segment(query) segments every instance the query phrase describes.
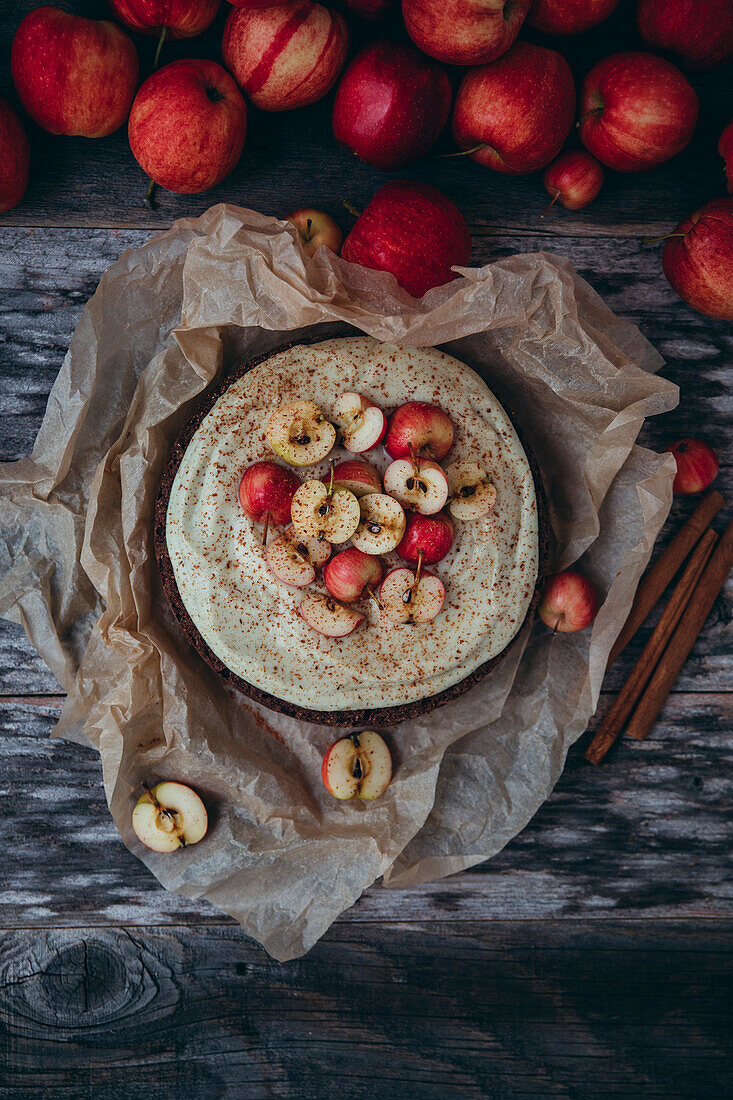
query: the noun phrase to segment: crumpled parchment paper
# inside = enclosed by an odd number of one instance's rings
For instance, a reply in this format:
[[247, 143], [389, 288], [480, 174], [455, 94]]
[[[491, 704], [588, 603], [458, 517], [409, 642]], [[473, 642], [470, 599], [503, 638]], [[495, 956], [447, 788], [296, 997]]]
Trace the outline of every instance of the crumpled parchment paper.
[[[197, 219], [183, 220], [109, 267], [83, 313], [56, 383], [31, 457], [0, 467], [0, 614], [22, 625], [68, 695], [56, 733], [98, 747], [110, 810], [126, 845], [147, 864], [167, 889], [208, 900], [231, 915], [279, 961], [298, 957], [381, 875], [390, 887], [441, 877], [491, 857], [522, 829], [554, 787], [569, 748], [595, 710], [607, 658], [671, 502], [674, 461], [634, 445], [644, 418], [675, 407], [677, 387], [654, 374], [662, 361], [633, 325], [617, 319], [566, 261], [541, 253], [515, 256], [480, 268], [461, 269], [461, 278], [414, 301], [388, 275], [351, 266], [323, 249], [308, 263], [291, 226], [245, 209], [220, 204]], [[606, 598], [591, 631], [553, 638], [541, 623], [527, 629], [504, 663], [453, 704], [390, 731], [397, 772], [388, 792], [376, 803], [337, 802], [319, 781], [322, 752], [337, 733], [263, 710], [227, 689], [186, 644], [162, 594], [151, 543], [154, 502], [169, 447], [203, 391], [220, 372], [301, 335], [359, 333], [395, 343], [440, 345], [475, 368], [513, 411], [541, 464], [549, 499], [557, 568], [579, 559]], [[211, 812], [206, 841], [171, 855], [154, 854], [140, 845], [131, 830], [131, 811], [144, 779], [186, 780], [201, 792]]]

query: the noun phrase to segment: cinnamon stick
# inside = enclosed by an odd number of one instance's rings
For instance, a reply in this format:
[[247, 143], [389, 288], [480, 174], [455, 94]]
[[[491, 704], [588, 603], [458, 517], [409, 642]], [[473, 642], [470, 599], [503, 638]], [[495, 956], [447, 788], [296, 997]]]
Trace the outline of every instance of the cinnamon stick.
[[627, 679], [592, 740], [584, 756], [592, 764], [599, 764], [619, 735], [638, 701], [675, 629], [679, 622], [713, 549], [717, 536], [713, 530], [708, 529], [698, 543], [682, 575], [679, 580], [661, 617]]
[[627, 729], [628, 735], [640, 741], [648, 736], [687, 657], [694, 644], [733, 565], [733, 521], [726, 529], [693, 592], [686, 609], [634, 713]]
[[723, 507], [724, 501], [720, 493], [711, 489], [702, 499], [693, 513], [641, 580], [628, 618], [610, 653], [607, 668], [612, 665], [647, 617], [689, 553], [718, 511]]

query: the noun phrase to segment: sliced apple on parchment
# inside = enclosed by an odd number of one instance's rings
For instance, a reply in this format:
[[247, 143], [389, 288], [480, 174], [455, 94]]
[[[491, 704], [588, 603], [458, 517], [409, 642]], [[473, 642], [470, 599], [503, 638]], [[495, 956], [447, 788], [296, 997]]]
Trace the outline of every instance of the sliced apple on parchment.
[[132, 821], [133, 829], [139, 840], [147, 847], [158, 852], [170, 852], [184, 846], [197, 843], [205, 836], [208, 826], [207, 811], [199, 795], [189, 786], [176, 782], [164, 781], [151, 788], [146, 789], [133, 810]]
[[383, 738], [374, 731], [367, 730], [341, 739], [330, 746], [325, 753], [322, 764], [322, 779], [327, 790], [338, 799], [347, 800], [356, 797], [365, 800], [376, 800], [386, 791], [392, 776], [392, 761], [389, 749]]

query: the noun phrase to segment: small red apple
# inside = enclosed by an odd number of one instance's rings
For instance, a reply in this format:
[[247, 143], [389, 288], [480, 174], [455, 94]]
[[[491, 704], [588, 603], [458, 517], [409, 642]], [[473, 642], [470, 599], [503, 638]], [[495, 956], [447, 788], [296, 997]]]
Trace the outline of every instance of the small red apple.
[[381, 582], [383, 575], [383, 567], [378, 557], [365, 553], [353, 546], [336, 554], [327, 564], [324, 570], [324, 582], [329, 592], [335, 599], [348, 603], [361, 599], [366, 589], [371, 590]]
[[334, 483], [343, 488], [347, 489], [359, 497], [372, 493], [382, 494], [382, 483], [381, 478], [376, 468], [367, 461], [362, 459], [348, 459], [334, 465]]
[[583, 32], [607, 19], [617, 7], [619, 0], [534, 0], [527, 19], [527, 25], [547, 34], [560, 35], [571, 35]]
[[677, 466], [677, 471], [673, 484], [674, 493], [684, 495], [698, 493], [708, 488], [717, 475], [719, 468], [718, 458], [715, 451], [707, 444], [699, 440], [686, 438], [678, 441], [666, 449], [674, 455]]
[[11, 69], [14, 83], [24, 108], [39, 126], [51, 133], [94, 138], [106, 136], [119, 128], [127, 119], [138, 82], [139, 68], [136, 50], [131, 40], [120, 28], [108, 21], [97, 21], [72, 14], [54, 6], [42, 6], [34, 9], [22, 20], [14, 37], [11, 54]]
[[226, 22], [222, 47], [224, 62], [254, 104], [265, 111], [284, 111], [308, 105], [323, 97], [333, 86], [344, 64], [348, 47], [348, 30], [342, 16], [311, 0], [291, 0], [284, 4], [251, 10], [239, 8], [231, 12]]
[[733, 195], [725, 195], [710, 201], [681, 223], [669, 237], [662, 253], [662, 266], [667, 279], [680, 296], [695, 309], [706, 315], [725, 320], [733, 320]]
[[442, 409], [430, 403], [415, 401], [400, 406], [390, 417], [387, 433], [384, 443], [385, 449], [392, 459], [399, 459], [425, 454], [437, 462], [445, 457], [453, 444], [454, 430], [451, 419]]
[[[600, 191], [603, 181], [603, 172], [599, 163], [587, 152], [580, 150], [574, 150], [562, 155], [547, 168], [543, 176], [543, 183], [547, 192], [552, 196], [551, 207], [556, 200], [567, 209], [575, 210], [583, 208], [595, 199]], [[546, 215], [548, 207], [542, 216]]]
[[430, 289], [459, 277], [450, 269], [467, 264], [471, 249], [471, 238], [465, 219], [452, 201], [430, 185], [417, 182], [397, 180], [385, 184], [379, 188], [345, 240], [341, 254], [344, 259], [374, 269], [391, 272], [402, 287], [418, 299]]
[[308, 258], [312, 257], [320, 247], [325, 247], [338, 254], [340, 250], [343, 238], [341, 229], [332, 217], [322, 211], [310, 208], [300, 208], [287, 216], [285, 220], [291, 222], [297, 229], [303, 251]]
[[238, 491], [239, 502], [246, 515], [258, 522], [262, 522], [267, 514], [275, 525], [285, 525], [290, 523], [292, 498], [301, 484], [300, 480], [294, 472], [270, 460], [262, 460], [254, 463], [245, 469], [240, 480]]
[[421, 157], [436, 141], [450, 115], [451, 87], [447, 73], [442, 66], [419, 53], [414, 47], [386, 41], [372, 43], [360, 51], [348, 66], [339, 83], [333, 109], [333, 129], [336, 140], [364, 162], [384, 171], [394, 171]]
[[626, 52], [613, 55], [597, 63], [586, 76], [580, 92], [580, 137], [586, 148], [604, 164], [619, 171], [641, 171], [660, 165], [681, 151], [692, 137], [698, 115], [699, 105], [695, 92], [680, 71], [668, 61], [651, 54], [640, 52]]
[[124, 25], [139, 33], [159, 35], [165, 28], [166, 34], [172, 38], [189, 38], [199, 35], [211, 25], [220, 6], [221, 0], [108, 0], [110, 6], [117, 17]]
[[520, 41], [507, 54], [490, 64], [469, 70], [459, 86], [454, 107], [452, 126], [455, 141], [463, 150], [471, 150], [471, 158], [502, 173], [523, 174], [543, 168], [558, 154], [573, 125], [576, 101], [573, 77], [568, 62], [556, 51]]
[[438, 562], [447, 555], [453, 543], [454, 531], [452, 522], [448, 516], [443, 513], [428, 516], [414, 513], [407, 517], [406, 529], [402, 539], [397, 548], [397, 553], [406, 561], [416, 563], [422, 558], [423, 563], [429, 564]]
[[595, 587], [586, 577], [574, 570], [569, 569], [548, 578], [538, 610], [541, 620], [555, 632], [572, 633], [585, 629], [594, 619], [599, 609], [599, 599]]
[[199, 193], [216, 185], [233, 170], [242, 152], [246, 131], [246, 105], [234, 81], [222, 67], [212, 61], [187, 59], [169, 64], [151, 75], [142, 85], [134, 101], [129, 122], [129, 140], [133, 155], [146, 173], [158, 185], [177, 193]]
[[513, 44], [526, 16], [531, 0], [436, 0], [402, 0], [402, 11], [407, 30], [413, 40], [422, 51], [443, 62], [459, 65], [475, 65], [489, 63], [504, 54]]
[[30, 155], [28, 140], [22, 122], [8, 101], [0, 96], [0, 149], [2, 153], [0, 160], [0, 212], [11, 209], [21, 202], [25, 193], [29, 176]]
[[722, 132], [718, 145], [718, 152], [723, 157], [725, 164], [725, 172], [727, 180], [727, 188], [729, 192], [733, 192], [733, 119]]
[[637, 25], [641, 38], [655, 50], [669, 51], [679, 56], [687, 68], [695, 70], [711, 69], [724, 64], [733, 59], [733, 5], [730, 0], [639, 0], [637, 11]]

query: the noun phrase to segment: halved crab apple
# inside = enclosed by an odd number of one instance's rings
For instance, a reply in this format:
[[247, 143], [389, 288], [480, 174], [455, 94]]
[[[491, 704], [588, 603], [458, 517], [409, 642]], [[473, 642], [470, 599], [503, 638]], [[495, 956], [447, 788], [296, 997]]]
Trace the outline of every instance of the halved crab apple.
[[315, 538], [299, 538], [292, 525], [288, 530], [268, 544], [266, 551], [266, 560], [273, 575], [281, 582], [294, 587], [303, 587], [313, 582], [317, 569], [328, 561], [331, 553], [331, 545], [327, 540], [320, 541]]
[[392, 622], [398, 624], [417, 624], [430, 622], [440, 613], [445, 600], [445, 587], [440, 578], [433, 574], [402, 567], [391, 570], [381, 584], [379, 597], [383, 615]]
[[299, 607], [299, 613], [306, 623], [313, 629], [324, 636], [337, 638], [346, 636], [353, 632], [364, 620], [364, 616], [350, 607], [345, 607], [328, 596], [316, 593], [309, 593], [303, 597]]
[[383, 738], [374, 731], [365, 731], [341, 739], [329, 746], [322, 761], [322, 780], [327, 790], [338, 799], [347, 800], [356, 797], [366, 800], [378, 799], [387, 789], [392, 777], [392, 761], [389, 749]]
[[333, 557], [325, 568], [323, 579], [328, 590], [335, 599], [350, 603], [360, 599], [366, 592], [371, 595], [374, 587], [379, 584], [383, 576], [383, 568], [379, 558], [363, 552], [354, 546], [350, 546]]
[[164, 781], [151, 788], [146, 788], [133, 810], [132, 827], [139, 840], [147, 847], [158, 852], [170, 852], [189, 844], [197, 843], [205, 836], [208, 826], [207, 812], [203, 802], [197, 793], [187, 785], [178, 782]]
[[354, 546], [366, 554], [378, 555], [390, 552], [400, 543], [406, 527], [406, 517], [401, 505], [390, 496], [380, 493], [369, 493], [359, 499], [360, 518], [358, 526], [352, 537]]
[[341, 442], [345, 448], [353, 453], [363, 453], [375, 447], [384, 437], [387, 427], [387, 418], [380, 408], [368, 398], [356, 392], [347, 392], [340, 395], [334, 403], [334, 418], [341, 431]]
[[313, 401], [298, 401], [280, 405], [270, 416], [266, 434], [273, 451], [290, 464], [297, 467], [312, 465], [324, 459], [333, 448], [336, 438], [336, 429], [326, 418], [318, 406]]
[[334, 483], [336, 487], [347, 489], [359, 497], [372, 492], [380, 493], [382, 489], [382, 481], [379, 473], [373, 465], [364, 459], [348, 459], [336, 464], [334, 470]]
[[418, 512], [426, 515], [435, 514], [443, 508], [448, 497], [448, 482], [445, 474], [439, 464], [433, 461], [416, 457], [405, 459], [397, 459], [388, 466], [384, 474], [384, 490], [405, 507], [411, 507]]
[[488, 515], [493, 509], [497, 497], [496, 489], [479, 463], [473, 462], [457, 462], [447, 467], [446, 474], [450, 495], [449, 510], [454, 517], [461, 520], [473, 520]]
[[294, 495], [291, 504], [291, 518], [294, 531], [301, 538], [311, 538], [338, 544], [346, 542], [355, 532], [360, 522], [359, 500], [347, 489], [335, 488], [332, 477], [328, 485], [319, 480], [313, 480], [302, 483]]

